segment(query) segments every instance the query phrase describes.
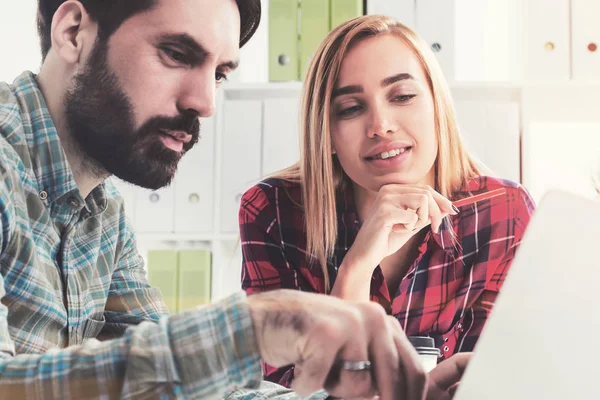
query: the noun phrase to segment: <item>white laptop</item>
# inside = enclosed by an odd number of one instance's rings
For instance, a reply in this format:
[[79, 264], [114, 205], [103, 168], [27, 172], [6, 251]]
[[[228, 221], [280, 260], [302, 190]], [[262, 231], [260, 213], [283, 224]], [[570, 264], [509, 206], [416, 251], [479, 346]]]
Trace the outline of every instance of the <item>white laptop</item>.
[[596, 349], [600, 336], [600, 202], [559, 191], [550, 191], [541, 201], [526, 232], [501, 292], [454, 400], [571, 400], [600, 399], [600, 347]]

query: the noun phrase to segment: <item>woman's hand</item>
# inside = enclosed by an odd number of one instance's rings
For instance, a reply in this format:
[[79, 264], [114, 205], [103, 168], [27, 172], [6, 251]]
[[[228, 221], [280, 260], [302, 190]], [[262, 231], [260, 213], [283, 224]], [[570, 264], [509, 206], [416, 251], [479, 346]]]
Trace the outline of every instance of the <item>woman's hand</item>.
[[460, 382], [468, 363], [471, 359], [472, 353], [457, 353], [448, 359], [442, 362], [434, 369], [429, 373], [427, 397], [426, 400], [451, 400], [454, 396], [458, 388]]
[[[418, 232], [431, 224], [433, 232], [438, 232], [444, 217], [448, 215], [455, 215], [457, 212], [449, 200], [428, 186], [420, 186], [396, 184], [390, 184], [382, 187], [378, 193], [377, 197], [352, 246], [343, 260], [338, 278], [349, 283], [356, 282], [351, 285], [369, 283], [373, 272], [383, 259], [395, 253], [409, 241]], [[353, 298], [358, 299], [365, 297], [357, 294], [364, 291], [340, 287], [346, 283], [337, 281], [331, 294], [345, 297], [342, 293], [354, 293]]]
[[425, 227], [431, 225], [433, 231], [438, 232], [444, 217], [448, 215], [455, 215], [451, 201], [446, 198], [428, 186], [414, 186], [395, 184], [390, 184], [382, 187], [352, 246], [347, 255], [352, 262], [373, 270], [383, 259], [397, 252], [412, 236]]

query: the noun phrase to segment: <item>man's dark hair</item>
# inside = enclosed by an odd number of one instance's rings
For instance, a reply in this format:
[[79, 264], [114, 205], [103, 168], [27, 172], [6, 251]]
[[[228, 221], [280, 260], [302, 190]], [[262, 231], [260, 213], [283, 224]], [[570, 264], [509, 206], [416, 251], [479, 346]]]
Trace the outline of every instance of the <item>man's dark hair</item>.
[[[98, 35], [100, 40], [107, 40], [118, 28], [124, 21], [138, 13], [149, 10], [156, 5], [156, 0], [78, 0], [90, 15], [98, 24]], [[65, 0], [38, 0], [38, 9], [37, 24], [43, 60], [51, 48], [51, 26], [53, 17], [56, 11]], [[261, 14], [261, 7], [260, 0], [235, 0], [239, 9], [241, 21], [240, 42], [240, 48], [253, 36], [259, 25]]]

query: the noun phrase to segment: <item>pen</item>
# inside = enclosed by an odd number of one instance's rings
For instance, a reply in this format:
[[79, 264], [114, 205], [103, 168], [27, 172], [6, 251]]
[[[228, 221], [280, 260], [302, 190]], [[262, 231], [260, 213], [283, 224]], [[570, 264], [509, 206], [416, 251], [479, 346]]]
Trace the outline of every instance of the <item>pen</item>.
[[506, 193], [506, 189], [500, 188], [487, 192], [469, 197], [458, 200], [453, 202], [453, 205], [458, 208], [475, 203], [479, 201], [490, 199], [501, 195]]

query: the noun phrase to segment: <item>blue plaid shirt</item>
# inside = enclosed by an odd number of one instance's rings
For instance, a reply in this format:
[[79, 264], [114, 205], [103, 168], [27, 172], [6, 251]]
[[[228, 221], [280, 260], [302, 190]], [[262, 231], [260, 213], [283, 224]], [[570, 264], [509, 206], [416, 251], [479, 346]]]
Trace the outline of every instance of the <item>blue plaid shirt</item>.
[[149, 286], [130, 225], [125, 217], [122, 200], [113, 186], [107, 182], [97, 187], [84, 200], [77, 187], [44, 99], [32, 73], [24, 72], [11, 86], [0, 82], [0, 397], [14, 399], [60, 398], [216, 398], [238, 387], [259, 385], [262, 373], [258, 349], [244, 295], [240, 293], [216, 304], [168, 317], [159, 291]]

